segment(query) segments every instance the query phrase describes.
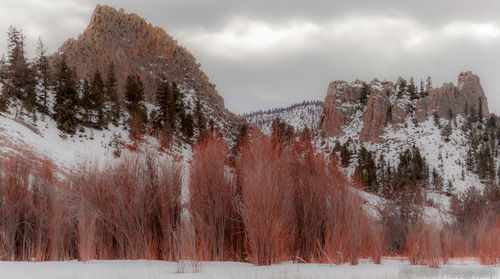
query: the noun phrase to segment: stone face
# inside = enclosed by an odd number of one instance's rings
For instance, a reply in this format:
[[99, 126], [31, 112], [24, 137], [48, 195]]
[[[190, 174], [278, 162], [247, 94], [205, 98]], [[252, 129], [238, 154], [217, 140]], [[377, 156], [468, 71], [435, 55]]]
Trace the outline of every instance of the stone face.
[[[439, 88], [430, 88], [427, 97], [416, 100], [411, 99], [408, 92], [403, 92], [401, 97], [394, 94], [406, 81], [400, 77], [396, 83], [388, 82], [380, 82], [375, 79], [369, 84], [371, 93], [366, 108], [356, 108], [364, 109], [362, 129], [359, 137], [360, 141], [381, 142], [384, 129], [387, 125], [395, 125], [395, 128], [400, 128], [409, 117], [414, 117], [417, 122], [425, 122], [435, 111], [440, 117], [447, 118], [450, 111], [455, 115], [463, 114], [467, 106], [469, 113], [473, 107], [477, 113], [482, 102], [482, 117], [489, 117], [488, 103], [478, 76], [470, 72], [461, 72], [458, 77], [458, 85], [449, 82], [444, 84]], [[343, 126], [349, 123], [356, 107], [359, 102], [363, 82], [357, 80], [350, 84], [343, 81], [337, 81], [330, 83], [324, 104], [323, 113], [318, 127], [324, 136], [333, 137], [341, 135]]]
[[370, 96], [367, 105], [367, 107], [363, 115], [363, 127], [360, 134], [360, 141], [380, 142], [382, 141], [381, 136], [386, 125], [391, 119], [389, 118], [392, 116], [391, 111], [391, 104], [390, 100], [385, 92], [373, 92]]
[[349, 121], [355, 111], [353, 107], [350, 104], [358, 102], [361, 96], [362, 86], [362, 82], [357, 79], [354, 83], [350, 84], [344, 81], [334, 81], [329, 84], [326, 97], [323, 104], [323, 111], [318, 124], [318, 128], [323, 136], [332, 137], [342, 135], [342, 126], [345, 125], [346, 121]]
[[198, 96], [205, 104], [209, 105], [216, 118], [225, 118], [231, 123], [240, 122], [239, 118], [225, 109], [223, 99], [217, 92], [214, 85], [209, 82], [208, 78], [200, 69], [200, 65], [191, 53], [190, 53], [162, 29], [151, 25], [135, 14], [126, 14], [122, 8], [118, 11], [112, 7], [97, 5], [91, 18], [89, 25], [77, 39], [69, 39], [61, 46], [58, 52], [51, 57], [51, 63], [56, 63], [62, 54], [66, 55], [68, 65], [75, 70], [80, 78], [91, 78], [97, 69], [105, 79], [109, 63], [114, 63], [118, 84], [119, 95], [123, 95], [123, 90], [127, 75], [132, 74], [138, 74], [143, 82], [146, 100], [154, 101], [156, 86], [158, 78], [163, 77], [171, 82], [175, 82], [186, 90], [195, 90]]
[[479, 77], [471, 72], [460, 72], [458, 79], [458, 85], [455, 86], [453, 83], [445, 83], [439, 88], [430, 89], [428, 96], [424, 99], [420, 99], [417, 103], [416, 109], [418, 122], [423, 122], [436, 111], [440, 117], [448, 117], [450, 109], [453, 115], [463, 114], [467, 105], [469, 112], [472, 107], [478, 112], [480, 100], [482, 100], [482, 107], [483, 117], [488, 117], [489, 115], [488, 103], [483, 89], [480, 83]]
[[404, 124], [407, 117], [407, 108], [405, 104], [401, 102], [397, 102], [393, 104], [391, 110], [391, 122], [394, 124]]
[[335, 83], [331, 82], [328, 88], [326, 97], [323, 104], [323, 111], [319, 123], [318, 128], [322, 131], [324, 136], [328, 137], [332, 137], [337, 136], [341, 134], [341, 127], [344, 123], [344, 117], [341, 111], [337, 109], [337, 99], [335, 93]]

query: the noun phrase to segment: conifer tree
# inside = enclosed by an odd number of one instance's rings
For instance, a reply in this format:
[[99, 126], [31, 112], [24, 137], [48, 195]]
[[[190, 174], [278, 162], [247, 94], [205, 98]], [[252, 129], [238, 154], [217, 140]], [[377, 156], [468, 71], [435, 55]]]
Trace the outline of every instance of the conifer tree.
[[81, 109], [81, 120], [83, 125], [91, 126], [92, 103], [91, 99], [92, 91], [90, 82], [86, 79], [84, 79], [81, 83], [80, 89], [81, 95], [79, 103], [79, 105]]
[[71, 134], [75, 133], [78, 122], [76, 115], [76, 109], [78, 98], [76, 76], [72, 70], [67, 66], [65, 54], [63, 55], [60, 60], [57, 66], [56, 78], [55, 83], [56, 83], [55, 88], [56, 92], [54, 110], [54, 117], [57, 123], [58, 128], [62, 131]]
[[366, 190], [377, 194], [379, 186], [377, 180], [377, 169], [373, 157], [372, 152], [368, 151], [364, 146], [360, 150], [358, 157], [358, 165], [356, 169], [357, 174], [361, 180]]
[[414, 82], [414, 78], [412, 77], [410, 77], [410, 79], [408, 89], [409, 95], [411, 100], [414, 100], [418, 98], [416, 91], [416, 87]]
[[200, 101], [198, 97], [196, 100], [194, 112], [194, 117], [196, 121], [196, 125], [200, 136], [204, 133], [204, 131], [206, 128], [206, 121], [202, 110], [202, 106]]
[[100, 130], [102, 127], [107, 125], [106, 123], [105, 110], [104, 112], [105, 98], [104, 83], [102, 77], [99, 71], [95, 71], [91, 84], [91, 94], [90, 99], [92, 108], [91, 121], [92, 126]]
[[36, 87], [37, 83], [36, 78], [36, 72], [35, 65], [32, 64], [31, 66], [26, 69], [25, 94], [25, 98], [23, 102], [23, 104], [26, 109], [30, 114], [31, 112], [32, 120], [35, 123], [37, 119], [36, 112], [37, 97], [36, 92]]
[[419, 94], [420, 98], [425, 98], [427, 95], [424, 87], [424, 83], [423, 79], [420, 79], [420, 81]]
[[49, 114], [49, 102], [48, 104], [49, 97], [49, 93], [51, 82], [51, 76], [48, 58], [46, 55], [47, 49], [41, 38], [39, 38], [36, 52], [37, 56], [35, 60], [36, 67], [38, 80], [38, 87], [40, 92], [37, 98], [37, 106], [40, 111], [45, 114]]
[[347, 167], [349, 166], [352, 155], [352, 153], [349, 147], [351, 141], [350, 137], [341, 147], [340, 154], [341, 159], [341, 163], [343, 167]]
[[25, 38], [21, 30], [19, 30], [13, 26], [10, 26], [8, 33], [8, 61], [7, 71], [6, 75], [7, 75], [8, 82], [7, 86], [9, 94], [16, 97], [20, 100], [24, 100], [25, 96], [26, 78], [28, 67], [25, 56]]
[[431, 88], [432, 90], [432, 79], [429, 75], [426, 80], [426, 95], [427, 97]]
[[117, 91], [117, 80], [115, 70], [114, 63], [112, 63], [108, 66], [107, 79], [105, 85], [106, 98], [105, 107], [108, 122], [110, 122], [116, 126], [119, 122], [121, 114], [121, 107]]
[[172, 121], [175, 110], [173, 110], [171, 104], [174, 103], [172, 89], [169, 84], [164, 78], [160, 78], [157, 83], [156, 98], [156, 108], [154, 112], [154, 118], [152, 117], [153, 124], [155, 129], [159, 130], [163, 130], [163, 133], [170, 134], [175, 125]]
[[133, 139], [139, 139], [145, 130], [145, 126], [147, 122], [147, 115], [146, 108], [144, 102], [144, 91], [142, 82], [138, 76], [132, 76], [130, 75], [127, 77], [125, 89], [126, 107], [129, 114], [130, 137]]

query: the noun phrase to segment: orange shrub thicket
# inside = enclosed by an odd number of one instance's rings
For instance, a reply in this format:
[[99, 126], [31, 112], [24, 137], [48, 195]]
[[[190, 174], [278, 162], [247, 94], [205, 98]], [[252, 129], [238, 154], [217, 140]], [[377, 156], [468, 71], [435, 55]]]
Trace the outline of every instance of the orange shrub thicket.
[[[287, 134], [288, 137], [272, 138], [253, 129], [232, 153], [222, 138], [208, 134], [194, 145], [192, 161], [190, 166], [189, 201], [182, 205], [181, 192], [182, 177], [180, 164], [160, 161], [159, 157], [150, 153], [122, 158], [117, 164], [100, 168], [89, 165], [63, 179], [58, 179], [55, 166], [46, 160], [39, 163], [17, 157], [0, 161], [0, 260], [58, 260], [77, 259], [85, 261], [95, 259], [217, 260], [244, 260], [263, 266], [288, 260], [300, 262], [357, 263], [360, 258], [371, 258], [373, 262], [380, 263], [382, 256], [387, 254], [388, 243], [400, 235], [391, 236], [391, 229], [398, 228], [386, 225], [367, 214], [356, 181], [350, 182], [338, 167], [335, 153], [328, 159], [311, 144], [311, 134], [306, 131], [300, 135]], [[457, 221], [439, 227], [419, 219], [414, 222], [400, 223], [405, 240], [397, 252], [408, 257], [411, 264], [421, 264], [437, 267], [454, 257], [477, 256], [482, 264], [498, 264], [500, 259], [500, 221], [492, 222], [498, 215], [487, 209], [487, 201], [478, 190], [472, 190], [452, 201], [452, 213]]]
[[235, 180], [226, 163], [228, 159], [229, 150], [225, 142], [219, 136], [207, 135], [195, 145], [191, 165], [188, 208], [190, 215], [190, 220], [195, 229], [199, 259], [220, 261], [234, 259], [239, 253], [241, 241], [240, 225], [237, 204], [237, 190]]

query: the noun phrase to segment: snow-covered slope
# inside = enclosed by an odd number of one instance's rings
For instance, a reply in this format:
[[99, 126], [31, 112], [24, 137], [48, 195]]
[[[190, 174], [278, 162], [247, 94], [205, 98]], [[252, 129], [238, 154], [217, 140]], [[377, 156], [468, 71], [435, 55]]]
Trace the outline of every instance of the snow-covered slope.
[[266, 134], [270, 134], [271, 130], [272, 122], [279, 116], [281, 120], [290, 125], [297, 131], [307, 128], [312, 129], [316, 128], [320, 116], [322, 111], [322, 101], [305, 101], [287, 107], [272, 109], [265, 111], [260, 111], [248, 113], [242, 115], [249, 124], [253, 124]]

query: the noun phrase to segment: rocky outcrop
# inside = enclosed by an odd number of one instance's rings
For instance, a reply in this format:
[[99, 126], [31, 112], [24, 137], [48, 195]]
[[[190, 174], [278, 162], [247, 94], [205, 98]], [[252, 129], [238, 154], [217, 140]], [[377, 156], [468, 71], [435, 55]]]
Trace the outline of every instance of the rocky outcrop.
[[390, 100], [385, 92], [373, 92], [370, 96], [367, 105], [366, 109], [363, 115], [363, 127], [359, 137], [361, 141], [380, 142], [383, 140], [379, 137], [383, 134], [383, 130], [388, 122], [391, 121], [392, 116], [391, 109], [391, 104]]
[[323, 136], [330, 137], [338, 136], [342, 134], [342, 126], [348, 121], [349, 121], [355, 111], [351, 104], [358, 102], [361, 96], [362, 86], [362, 81], [357, 80], [351, 84], [344, 81], [335, 81], [330, 83], [327, 90], [327, 95], [323, 103], [323, 111], [319, 121], [318, 127], [320, 130]]
[[406, 120], [408, 113], [408, 109], [406, 105], [402, 102], [397, 102], [392, 105], [391, 110], [391, 122], [394, 124], [404, 124]]
[[176, 82], [179, 86], [187, 91], [194, 90], [201, 101], [208, 106], [211, 113], [216, 120], [223, 119], [231, 125], [240, 122], [239, 118], [224, 108], [224, 101], [215, 89], [215, 85], [211, 84], [206, 76], [200, 69], [200, 65], [191, 53], [190, 53], [161, 28], [153, 26], [137, 15], [125, 13], [123, 9], [117, 10], [108, 6], [97, 5], [94, 11], [88, 26], [77, 39], [69, 39], [61, 46], [58, 52], [51, 57], [52, 64], [63, 54], [67, 57], [67, 62], [70, 67], [74, 68], [80, 78], [91, 78], [96, 70], [100, 71], [105, 79], [109, 63], [114, 63], [115, 69], [117, 75], [120, 95], [122, 95], [127, 75], [132, 74], [138, 74], [143, 82], [147, 101], [154, 101], [157, 79], [163, 77], [172, 82]]
[[478, 76], [469, 71], [470, 72], [461, 72], [458, 77], [458, 82], [457, 86], [452, 83], [445, 83], [439, 88], [434, 88], [429, 91], [428, 97], [418, 100], [416, 107], [416, 118], [418, 122], [422, 122], [435, 112], [441, 117], [448, 117], [449, 111], [456, 115], [465, 113], [466, 108], [469, 112], [473, 109], [478, 113], [480, 102], [482, 107], [482, 117], [489, 117], [489, 111], [486, 97]]
[[431, 88], [425, 98], [415, 99], [408, 91], [408, 84], [401, 76], [396, 83], [373, 81], [369, 84], [370, 94], [366, 107], [362, 107], [359, 101], [361, 94], [362, 82], [357, 80], [350, 84], [343, 81], [337, 81], [330, 83], [324, 103], [322, 115], [318, 127], [322, 136], [333, 137], [341, 135], [343, 126], [347, 124], [356, 109], [363, 110], [362, 127], [359, 137], [360, 141], [381, 142], [384, 129], [387, 125], [393, 125], [397, 129], [402, 128], [410, 116], [418, 122], [424, 122], [435, 113], [440, 117], [448, 117], [450, 110], [453, 115], [464, 114], [466, 110], [470, 113], [473, 109], [477, 113], [480, 109], [483, 117], [488, 117], [489, 113], [487, 100], [478, 76], [470, 72], [461, 72], [458, 77], [458, 84], [445, 83], [439, 88]]

